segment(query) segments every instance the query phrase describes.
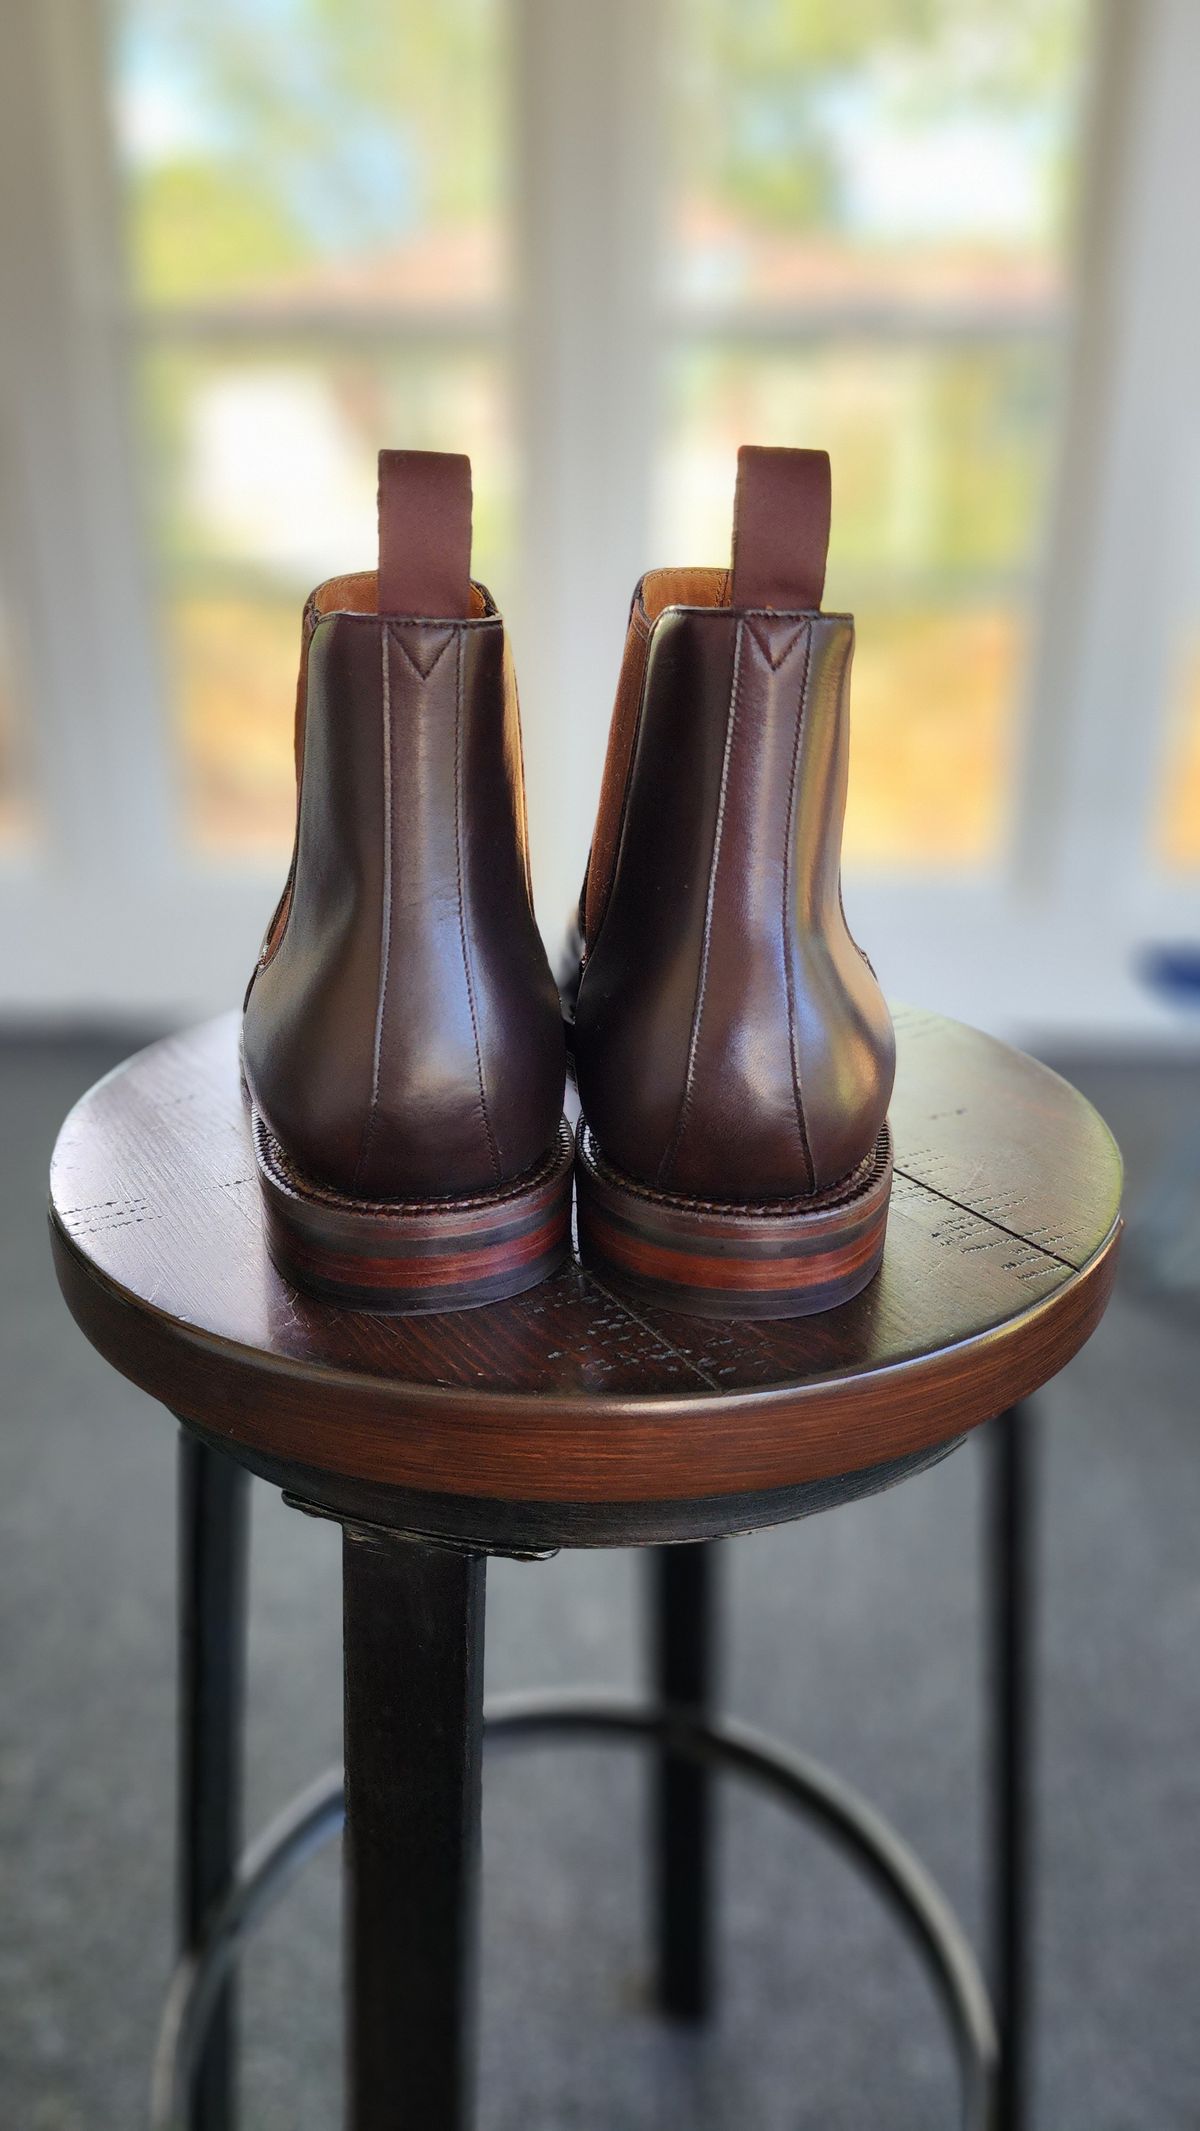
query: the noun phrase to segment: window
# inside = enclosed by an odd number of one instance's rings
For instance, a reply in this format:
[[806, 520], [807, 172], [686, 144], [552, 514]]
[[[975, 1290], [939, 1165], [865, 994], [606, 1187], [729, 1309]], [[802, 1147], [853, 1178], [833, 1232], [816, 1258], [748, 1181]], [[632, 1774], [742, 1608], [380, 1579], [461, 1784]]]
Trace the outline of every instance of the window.
[[403, 26], [371, 0], [123, 0], [111, 48], [135, 353], [133, 385], [157, 591], [159, 634], [187, 834], [212, 855], [286, 844], [295, 812], [290, 731], [302, 601], [318, 579], [373, 559], [375, 453], [382, 440], [471, 451], [476, 470], [476, 572], [486, 578], [512, 551], [511, 433], [499, 328], [509, 282], [501, 0], [449, 0], [410, 12]]
[[1078, 162], [1087, 12], [1078, 0], [845, 6], [844, 0], [674, 0], [675, 93], [667, 288], [673, 334], [660, 514], [662, 555], [676, 561], [721, 559], [728, 543], [730, 470], [738, 441], [823, 443], [834, 457], [835, 508], [826, 605], [856, 612], [858, 636], [847, 857], [878, 866], [971, 867], [996, 856], [1005, 829], [1027, 644], [1027, 613], [1045, 513], [1062, 369], [1067, 224]]
[[1006, 1032], [1157, 1025], [1141, 976], [1146, 942], [1200, 934], [1200, 706], [1192, 587], [1177, 586], [1185, 499], [1196, 490], [1200, 309], [1178, 264], [1200, 178], [1200, 8], [1102, 6], [1093, 0], [487, 0], [385, 7], [371, 0], [57, 0], [10, 12], [0, 84], [0, 178], [20, 207], [3, 238], [7, 327], [0, 353], [0, 573], [13, 631], [0, 657], [0, 926], [10, 1007], [162, 1017], [235, 1002], [276, 896], [293, 814], [292, 720], [301, 602], [320, 577], [372, 560], [375, 459], [381, 441], [469, 450], [476, 470], [476, 568], [510, 618], [522, 695], [538, 913], [553, 944], [581, 878], [629, 594], [640, 568], [725, 557], [738, 443], [826, 443], [834, 458], [835, 520], [826, 600], [858, 618], [846, 880], [849, 916], [892, 991]]

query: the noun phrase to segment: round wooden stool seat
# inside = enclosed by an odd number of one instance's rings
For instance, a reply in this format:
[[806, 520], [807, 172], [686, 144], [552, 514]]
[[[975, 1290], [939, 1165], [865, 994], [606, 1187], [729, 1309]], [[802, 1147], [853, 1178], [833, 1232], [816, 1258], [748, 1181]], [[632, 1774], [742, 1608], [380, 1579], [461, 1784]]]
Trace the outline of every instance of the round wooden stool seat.
[[52, 1162], [51, 1221], [59, 1283], [77, 1323], [112, 1364], [247, 1467], [318, 1510], [503, 1550], [709, 1537], [778, 1521], [884, 1485], [941, 1454], [969, 1429], [1041, 1386], [1077, 1351], [1100, 1319], [1114, 1282], [1121, 1170], [1113, 1139], [1091, 1105], [1054, 1073], [991, 1038], [933, 1015], [902, 1009], [897, 1016], [899, 1068], [891, 1114], [896, 1170], [882, 1271], [858, 1298], [825, 1316], [761, 1323], [717, 1322], [616, 1298], [576, 1263], [519, 1299], [454, 1315], [387, 1318], [328, 1306], [289, 1287], [267, 1258], [232, 1015], [147, 1048], [89, 1092], [65, 1121]]
[[[52, 1163], [51, 1223], [58, 1278], [75, 1319], [106, 1359], [182, 1418], [179, 1811], [183, 1944], [164, 2019], [154, 2124], [229, 2121], [235, 2058], [228, 1964], [253, 1913], [342, 1816], [340, 1776], [309, 1794], [237, 1861], [248, 1468], [303, 1506], [342, 1521], [348, 1968], [347, 2121], [358, 2131], [402, 2119], [464, 2131], [473, 2119], [472, 1986], [480, 1833], [485, 1552], [710, 1538], [786, 1519], [883, 1486], [939, 1457], [976, 1424], [1014, 1405], [1056, 1373], [1096, 1327], [1112, 1288], [1119, 1226], [1120, 1159], [1103, 1122], [1075, 1091], [1043, 1067], [979, 1033], [926, 1014], [902, 1012], [892, 1124], [895, 1172], [882, 1270], [856, 1299], [821, 1317], [722, 1322], [619, 1299], [576, 1262], [522, 1298], [448, 1316], [379, 1317], [319, 1302], [291, 1288], [269, 1261], [232, 1016], [152, 1046], [94, 1087], [64, 1123]], [[705, 1715], [711, 1699], [711, 1548], [663, 1546], [655, 1558], [654, 1699], [647, 1703], [535, 1701], [498, 1714], [492, 1734], [638, 1739], [656, 1751], [656, 1919], [659, 2003], [686, 2019], [700, 2018], [708, 2002], [711, 1887], [707, 1778], [714, 1767], [749, 1777], [817, 1818], [889, 1898], [924, 1954], [956, 2033], [969, 2131], [1016, 2121], [1021, 2071], [1024, 1737], [1019, 1682], [1027, 1625], [1018, 1570], [1019, 1414], [1003, 1430], [993, 1575], [1000, 1781], [995, 1862], [1003, 2058], [976, 1960], [942, 1898], [895, 1833], [829, 1773]]]

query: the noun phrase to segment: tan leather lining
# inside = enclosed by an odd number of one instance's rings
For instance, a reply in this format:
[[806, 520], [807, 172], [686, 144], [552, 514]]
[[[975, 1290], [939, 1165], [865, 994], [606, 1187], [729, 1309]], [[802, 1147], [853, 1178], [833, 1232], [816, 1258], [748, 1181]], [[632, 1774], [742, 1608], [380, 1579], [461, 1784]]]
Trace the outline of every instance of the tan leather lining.
[[[310, 602], [318, 618], [337, 612], [378, 613], [378, 572], [372, 569], [333, 577], [317, 587]], [[473, 581], [470, 587], [470, 618], [484, 618], [496, 610], [485, 587]]]
[[645, 574], [635, 596], [634, 612], [640, 607], [643, 618], [651, 625], [670, 605], [720, 607], [729, 604], [730, 574], [729, 569], [704, 567], [654, 569]]
[[585, 887], [584, 931], [587, 942], [597, 937], [612, 881], [636, 736], [651, 626], [671, 605], [718, 607], [727, 603], [730, 579], [728, 569], [702, 568], [659, 568], [645, 574], [633, 598], [615, 700]]

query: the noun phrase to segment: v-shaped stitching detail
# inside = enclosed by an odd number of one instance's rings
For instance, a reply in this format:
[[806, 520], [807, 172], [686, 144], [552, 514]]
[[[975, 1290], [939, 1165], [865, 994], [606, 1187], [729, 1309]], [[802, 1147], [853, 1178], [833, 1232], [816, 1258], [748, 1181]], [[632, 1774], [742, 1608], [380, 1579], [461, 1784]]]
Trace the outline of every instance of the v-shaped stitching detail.
[[793, 653], [797, 645], [809, 632], [809, 625], [807, 621], [801, 622], [776, 656], [772, 656], [771, 650], [760, 634], [753, 619], [747, 618], [746, 625], [762, 655], [772, 670], [778, 671]]
[[422, 665], [409, 648], [399, 631], [406, 625], [389, 620], [387, 627], [389, 638], [422, 680], [427, 681], [454, 637], [454, 631], [450, 629], [444, 631], [436, 650], [427, 665]]

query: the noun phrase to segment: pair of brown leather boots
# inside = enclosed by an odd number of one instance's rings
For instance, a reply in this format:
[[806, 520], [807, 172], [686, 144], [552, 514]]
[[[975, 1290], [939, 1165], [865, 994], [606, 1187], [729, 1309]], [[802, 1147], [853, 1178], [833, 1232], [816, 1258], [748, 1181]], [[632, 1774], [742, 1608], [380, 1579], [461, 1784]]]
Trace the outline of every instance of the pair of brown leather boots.
[[[470, 463], [453, 454], [381, 453], [379, 569], [326, 582], [305, 609], [297, 710], [298, 823], [292, 867], [246, 996], [243, 1057], [272, 1255], [287, 1276], [316, 1293], [368, 1309], [447, 1310], [511, 1297], [553, 1273], [568, 1255], [574, 1171], [581, 1252], [602, 1277], [693, 1311], [763, 1317], [807, 1313], [841, 1304], [872, 1278], [882, 1251], [892, 1170], [886, 1118], [895, 1061], [891, 1023], [878, 983], [844, 923], [839, 878], [853, 621], [820, 612], [829, 524], [829, 464], [823, 452], [743, 449], [739, 458], [732, 569], [653, 570], [634, 594], [581, 910], [582, 969], [568, 1026], [532, 912], [517, 694], [504, 626], [488, 591], [470, 579]], [[562, 1112], [569, 1041], [582, 1110], [577, 1150]]]

